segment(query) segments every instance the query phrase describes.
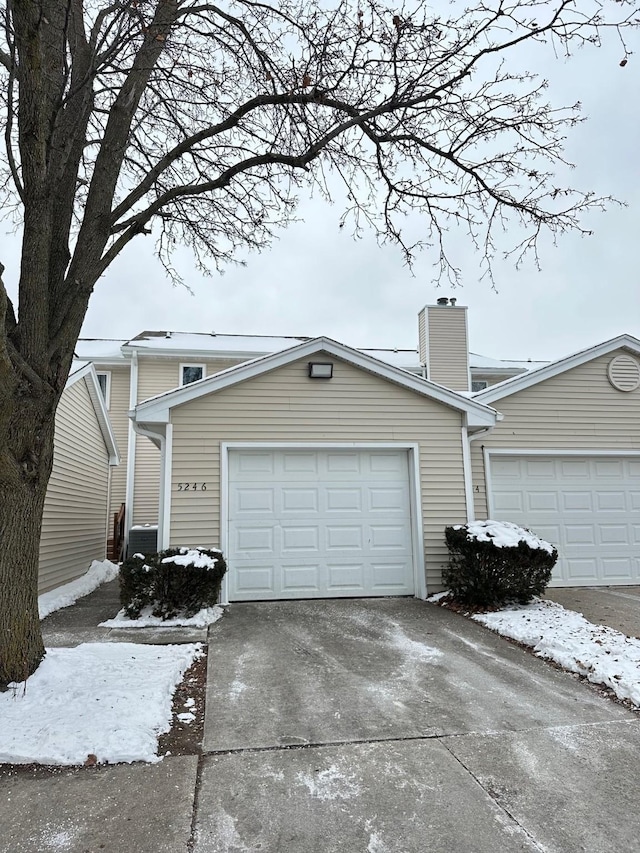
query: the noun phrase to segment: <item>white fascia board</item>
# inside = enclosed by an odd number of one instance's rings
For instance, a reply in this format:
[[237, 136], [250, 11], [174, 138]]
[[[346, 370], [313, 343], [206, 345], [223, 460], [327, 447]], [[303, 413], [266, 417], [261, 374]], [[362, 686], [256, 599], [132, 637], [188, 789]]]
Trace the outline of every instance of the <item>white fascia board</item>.
[[327, 338], [321, 337], [300, 344], [283, 351], [258, 358], [246, 363], [232, 367], [213, 376], [204, 378], [187, 386], [164, 393], [141, 403], [130, 413], [130, 417], [146, 423], [169, 423], [171, 409], [204, 395], [217, 391], [320, 352], [328, 354], [428, 398], [433, 399], [465, 414], [467, 419], [467, 425], [472, 427], [489, 426], [496, 424], [497, 413], [486, 405], [465, 397], [445, 387], [413, 375], [404, 370], [389, 365], [375, 358]]
[[525, 374], [504, 381], [474, 394], [473, 400], [489, 405], [495, 401], [533, 386], [538, 383], [561, 374], [617, 349], [624, 348], [636, 355], [640, 355], [640, 340], [630, 335], [622, 335], [592, 347], [573, 354], [545, 366], [529, 371]]
[[95, 368], [92, 363], [87, 363], [69, 376], [65, 385], [65, 391], [81, 379], [85, 380], [87, 388], [109, 456], [109, 465], [114, 466], [120, 464], [120, 457], [117, 445], [101, 389], [99, 385]]
[[161, 348], [147, 347], [123, 346], [121, 351], [128, 356], [135, 351], [139, 358], [146, 356], [151, 356], [155, 358], [179, 358], [184, 361], [198, 358], [212, 360], [226, 361], [233, 359], [251, 360], [270, 353], [264, 350], [250, 351], [229, 351], [217, 349], [169, 348], [165, 347]]

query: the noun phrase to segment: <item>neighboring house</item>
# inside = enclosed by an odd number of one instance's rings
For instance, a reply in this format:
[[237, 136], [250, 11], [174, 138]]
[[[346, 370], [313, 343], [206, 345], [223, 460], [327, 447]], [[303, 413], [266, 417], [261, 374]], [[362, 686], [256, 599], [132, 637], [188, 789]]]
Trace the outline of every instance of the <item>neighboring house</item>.
[[640, 342], [628, 335], [555, 363], [501, 362], [468, 354], [466, 307], [441, 299], [419, 313], [417, 350], [356, 350], [324, 338], [317, 339], [146, 332], [127, 342], [80, 341], [78, 353], [94, 362], [106, 392], [115, 433], [127, 453], [127, 463], [113, 490], [111, 509], [126, 501], [128, 526], [158, 523], [158, 547], [189, 544], [222, 547], [229, 563], [224, 600], [406, 594], [423, 595], [441, 589], [441, 572], [447, 557], [443, 536], [444, 525], [487, 515], [528, 525], [558, 544], [562, 559], [554, 576], [554, 585], [640, 583], [640, 526], [633, 515], [640, 507]]
[[74, 362], [56, 412], [53, 466], [45, 500], [40, 550], [39, 591], [42, 593], [73, 580], [85, 573], [93, 560], [105, 560], [108, 534], [108, 510], [113, 469], [119, 461], [117, 448], [96, 374], [92, 364]]

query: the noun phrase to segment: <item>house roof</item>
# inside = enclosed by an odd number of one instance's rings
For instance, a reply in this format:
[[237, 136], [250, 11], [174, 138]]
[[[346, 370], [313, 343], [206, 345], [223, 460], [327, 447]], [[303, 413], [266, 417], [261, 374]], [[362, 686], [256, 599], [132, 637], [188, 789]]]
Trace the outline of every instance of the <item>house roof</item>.
[[549, 361], [532, 361], [531, 359], [522, 361], [506, 360], [502, 360], [494, 359], [474, 353], [469, 353], [469, 365], [472, 370], [483, 371], [489, 374], [499, 374], [506, 371], [513, 372], [514, 370], [525, 371], [530, 371], [549, 364]]
[[126, 340], [120, 339], [103, 339], [81, 338], [77, 342], [75, 349], [76, 358], [83, 360], [89, 360], [99, 362], [123, 362], [125, 358], [122, 352], [121, 347], [126, 344]]
[[468, 427], [480, 429], [493, 426], [499, 418], [498, 413], [489, 407], [449, 389], [386, 363], [372, 356], [324, 337], [319, 337], [299, 344], [281, 352], [273, 353], [233, 367], [180, 388], [162, 394], [140, 403], [130, 415], [137, 423], [158, 424], [168, 423], [171, 409], [204, 395], [214, 392], [283, 366], [292, 362], [321, 352], [333, 356], [382, 378], [442, 403], [465, 414]]
[[85, 380], [90, 397], [109, 456], [109, 465], [116, 465], [120, 464], [120, 457], [101, 389], [99, 385], [95, 369], [91, 362], [75, 360], [72, 364], [69, 376], [64, 389], [70, 388], [81, 379]]
[[640, 355], [640, 340], [630, 335], [622, 335], [589, 348], [577, 352], [556, 361], [542, 366], [527, 373], [505, 380], [477, 393], [473, 394], [473, 399], [488, 404], [525, 389], [581, 365], [598, 357], [609, 353], [621, 348], [626, 349], [636, 355]]
[[[307, 336], [281, 336], [226, 334], [175, 331], [167, 330], [154, 330], [142, 332], [129, 340], [117, 339], [79, 339], [76, 348], [76, 355], [81, 358], [104, 364], [126, 361], [133, 352], [159, 356], [183, 355], [190, 358], [252, 358], [288, 349], [292, 346], [313, 339]], [[421, 373], [423, 369], [417, 348], [387, 348], [365, 347], [359, 350], [388, 364], [416, 373]], [[533, 369], [548, 362], [497, 360], [473, 353], [469, 353], [470, 370], [498, 375]]]

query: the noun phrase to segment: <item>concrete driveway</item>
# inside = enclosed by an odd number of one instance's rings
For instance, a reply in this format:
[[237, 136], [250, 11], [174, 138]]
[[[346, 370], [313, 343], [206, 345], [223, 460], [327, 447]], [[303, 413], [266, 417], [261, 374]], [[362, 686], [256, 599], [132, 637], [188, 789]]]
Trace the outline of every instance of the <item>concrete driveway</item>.
[[194, 851], [266, 851], [294, 853], [405, 853], [433, 851], [469, 853], [528, 851], [596, 853], [636, 849], [640, 828], [635, 792], [640, 758], [640, 723], [636, 715], [600, 696], [596, 691], [458, 615], [412, 598], [236, 604], [210, 632], [209, 681], [203, 756], [200, 761], [192, 843]]

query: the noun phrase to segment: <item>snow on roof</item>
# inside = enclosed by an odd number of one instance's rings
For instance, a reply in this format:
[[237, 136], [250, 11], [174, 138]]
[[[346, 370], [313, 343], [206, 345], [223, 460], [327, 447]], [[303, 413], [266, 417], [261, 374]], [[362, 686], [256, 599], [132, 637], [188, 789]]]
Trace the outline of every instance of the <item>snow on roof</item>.
[[360, 351], [393, 366], [408, 370], [421, 370], [421, 366], [419, 356], [417, 349], [389, 349], [361, 348]]
[[471, 369], [482, 370], [489, 372], [492, 370], [500, 371], [517, 369], [532, 370], [550, 363], [547, 361], [532, 361], [531, 359], [523, 361], [500, 360], [491, 358], [473, 353], [469, 353], [469, 361]]
[[77, 342], [75, 350], [75, 354], [77, 358], [87, 360], [106, 360], [110, 359], [119, 361], [124, 359], [121, 349], [122, 345], [126, 343], [126, 340], [120, 339], [84, 339], [80, 338]]
[[[256, 356], [279, 352], [312, 339], [308, 336], [283, 336], [224, 334], [162, 330], [144, 331], [130, 340], [114, 339], [80, 339], [76, 344], [76, 358], [94, 361], [120, 361], [126, 358], [121, 349], [147, 350], [186, 353], [192, 352], [218, 354], [244, 354]], [[360, 348], [360, 351], [390, 365], [417, 373], [422, 369], [418, 350], [405, 348], [367, 348]], [[470, 352], [469, 357], [471, 370], [501, 373], [512, 371], [528, 371], [547, 365], [547, 361], [526, 361], [498, 360]]]
[[198, 333], [163, 331], [146, 331], [126, 342], [126, 348], [178, 351], [189, 350], [231, 353], [233, 352], [259, 354], [278, 352], [308, 340], [309, 337]]
[[91, 361], [86, 360], [73, 359], [69, 373], [69, 377], [73, 376], [77, 372], [87, 366]]

